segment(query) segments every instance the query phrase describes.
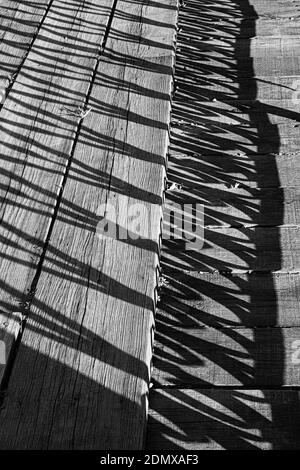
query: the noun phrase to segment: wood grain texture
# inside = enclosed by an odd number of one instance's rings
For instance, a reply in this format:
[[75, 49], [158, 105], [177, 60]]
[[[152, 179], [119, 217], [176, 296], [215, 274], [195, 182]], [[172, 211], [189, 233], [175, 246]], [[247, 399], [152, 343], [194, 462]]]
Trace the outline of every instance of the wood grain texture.
[[280, 18], [282, 17], [286, 17], [292, 21], [299, 16], [300, 10], [300, 5], [293, 0], [285, 0], [281, 1], [275, 0], [251, 0], [250, 2], [247, 0], [240, 0], [239, 2], [242, 14], [244, 18], [247, 17], [247, 11], [248, 11], [255, 15], [256, 18], [263, 18], [276, 17]]
[[[262, 49], [261, 54], [257, 53], [258, 57], [256, 57], [254, 62], [252, 58], [242, 54], [238, 60], [239, 64], [239, 73], [242, 78], [248, 78], [253, 76], [253, 61], [255, 65], [254, 70], [255, 76], [258, 77], [268, 75], [284, 76], [299, 75], [299, 57], [297, 53], [297, 49], [291, 51], [291, 57], [283, 55], [279, 55], [275, 47], [269, 58], [268, 55], [267, 49]], [[215, 78], [226, 75], [230, 77], [232, 70], [236, 69], [236, 59], [233, 57], [226, 58], [224, 61], [224, 53], [221, 53], [219, 57], [212, 56], [208, 61], [207, 57], [209, 53], [205, 54], [200, 52], [195, 53], [189, 50], [189, 58], [198, 62], [202, 72], [207, 75], [214, 75]]]
[[[222, 127], [235, 125], [245, 127], [244, 132], [247, 130], [247, 126], [252, 127], [254, 122], [259, 123], [261, 118], [263, 124], [267, 112], [270, 124], [275, 125], [282, 122], [283, 118], [289, 118], [292, 126], [296, 128], [299, 121], [299, 116], [298, 85], [295, 85], [296, 101], [291, 95], [289, 99], [266, 99], [262, 101], [245, 100], [241, 100], [224, 96], [220, 97], [217, 90], [211, 101], [207, 100], [203, 100], [203, 93], [201, 97], [201, 88], [198, 97], [179, 89], [177, 95], [179, 100], [174, 105], [174, 112], [176, 112], [176, 123], [188, 122], [200, 127], [204, 127], [210, 124], [215, 127], [217, 123]], [[212, 92], [207, 92], [207, 94], [213, 96]], [[216, 98], [217, 102], [217, 107], [214, 100]], [[193, 103], [193, 107], [191, 110], [191, 103]], [[249, 87], [247, 93], [250, 94]], [[235, 130], [232, 127], [231, 131]]]
[[17, 340], [21, 332], [22, 314], [15, 312], [9, 319], [4, 315], [0, 312], [0, 386], [3, 387], [3, 380], [8, 367], [10, 367], [11, 360]]
[[[194, 42], [203, 41], [207, 42], [226, 38], [227, 39], [235, 40], [237, 34], [239, 38], [250, 39], [254, 37], [294, 37], [299, 38], [300, 24], [299, 18], [295, 15], [294, 20], [290, 20], [290, 17], [281, 17], [273, 19], [269, 17], [259, 18], [255, 19], [255, 28], [253, 22], [253, 18], [238, 18], [234, 17], [228, 18], [220, 17], [209, 21], [209, 18], [198, 21], [197, 26], [191, 22], [187, 15], [185, 17], [183, 12], [180, 22], [182, 29], [182, 35], [189, 42]], [[187, 26], [189, 29], [189, 34], [186, 33]], [[199, 27], [202, 29], [199, 34]]]
[[[177, 1], [131, 2], [119, 0], [117, 5], [103, 57], [99, 63], [89, 102], [92, 109], [82, 124], [56, 221], [33, 302], [7, 392], [5, 409], [1, 412], [0, 448], [79, 449], [137, 449], [142, 447], [145, 433], [152, 340], [155, 289], [157, 281], [158, 250], [162, 197], [168, 137]], [[134, 239], [132, 231], [124, 240], [103, 235], [96, 229], [110, 203], [114, 204], [121, 218], [125, 205], [142, 204], [145, 211], [141, 217], [142, 238]], [[151, 209], [154, 218], [151, 235], [145, 230], [146, 216]]]
[[[263, 60], [269, 63], [276, 59], [286, 63], [297, 57], [300, 41], [300, 37], [257, 37], [253, 38], [249, 45], [249, 39], [240, 38], [236, 39], [233, 52], [232, 43], [227, 40], [221, 39], [212, 39], [204, 41], [200, 39], [195, 43], [192, 39], [186, 44], [181, 46], [179, 50], [179, 59], [182, 63], [187, 55], [195, 63], [197, 60], [201, 69], [205, 69], [205, 62], [207, 62], [207, 55], [212, 62], [220, 60], [225, 67], [216, 68], [216, 72], [223, 73], [226, 77], [226, 65], [233, 64], [232, 68], [236, 68], [236, 62], [238, 61], [245, 65], [248, 64], [252, 67], [253, 63], [257, 67], [260, 63]], [[254, 72], [256, 77], [260, 77], [261, 73], [254, 66], [254, 70], [251, 68], [251, 74]], [[264, 68], [264, 75], [272, 76], [274, 74], [269, 72], [269, 67]], [[289, 75], [284, 72], [283, 75]], [[226, 62], [223, 58], [226, 57]]]
[[168, 324], [183, 327], [197, 327], [205, 325], [217, 327], [224, 327], [247, 326], [251, 327], [262, 326], [300, 326], [299, 304], [300, 300], [300, 274], [264, 274], [260, 275], [250, 274], [222, 275], [218, 273], [207, 273], [183, 272], [179, 269], [170, 276], [165, 275], [166, 285], [161, 297], [160, 309], [157, 314], [157, 321], [163, 324]]
[[[202, 9], [201, 16], [209, 21], [222, 17], [230, 20], [239, 19], [248, 19], [255, 20], [259, 18], [262, 19], [279, 18], [292, 17], [297, 19], [300, 12], [300, 7], [298, 3], [293, 0], [285, 0], [281, 1], [275, 0], [238, 0], [238, 7], [236, 3], [230, 0], [223, 0], [219, 3], [214, 1], [201, 5]], [[190, 2], [187, 9], [183, 10], [182, 18], [187, 17], [189, 20], [194, 22], [199, 19], [199, 14], [196, 2]]]
[[7, 89], [10, 85], [22, 62], [28, 53], [30, 46], [34, 40], [51, 0], [24, 0], [20, 1], [2, 0], [0, 8], [0, 88], [1, 92], [0, 99], [0, 104], [4, 104]]
[[257, 449], [274, 450], [300, 449], [299, 408], [299, 391], [271, 390], [225, 390], [178, 389], [176, 390], [156, 390], [151, 393], [152, 410], [150, 411], [147, 448], [153, 450], [178, 450], [182, 449], [193, 450], [253, 450]]
[[260, 134], [264, 133], [264, 137], [259, 136], [256, 129], [249, 127], [245, 128], [236, 126], [225, 129], [217, 125], [210, 125], [200, 128], [196, 126], [178, 126], [174, 125], [172, 129], [173, 142], [171, 148], [175, 152], [184, 152], [186, 149], [206, 155], [218, 155], [221, 151], [223, 155], [230, 155], [238, 152], [252, 155], [256, 153], [260, 154], [279, 153], [294, 153], [299, 151], [300, 141], [300, 126], [295, 128], [294, 123], [290, 122], [285, 126], [280, 124], [276, 125], [269, 125], [260, 129]]
[[72, 149], [80, 120], [80, 108], [84, 104], [103, 39], [113, 0], [107, 0], [100, 5], [95, 1], [86, 6], [80, 1], [69, 2], [68, 6], [59, 1], [55, 1], [40, 30], [33, 47], [28, 55], [0, 113], [0, 150], [2, 157], [0, 163], [0, 212], [1, 222], [0, 235], [1, 253], [0, 268], [1, 272], [0, 305], [2, 311], [9, 313], [26, 307], [26, 303], [47, 236]]
[[[196, 153], [185, 154], [172, 152], [169, 164], [169, 180], [182, 186], [179, 192], [170, 195], [170, 199], [178, 199], [182, 196], [183, 202], [188, 196], [198, 198], [200, 202], [211, 193], [215, 194], [217, 198], [230, 193], [235, 194], [238, 190], [255, 194], [259, 188], [268, 188], [272, 191], [279, 187], [288, 194], [296, 189], [300, 182], [300, 157], [299, 152], [286, 153], [282, 152], [272, 155], [247, 155], [238, 151], [231, 155], [203, 155]], [[295, 189], [282, 189], [291, 186]], [[288, 196], [286, 201], [291, 201]]]
[[[179, 15], [180, 28], [176, 69], [170, 158], [168, 164], [168, 189], [166, 196], [162, 267], [163, 275], [160, 281], [159, 306], [156, 316], [155, 351], [147, 446], [149, 450], [276, 449], [299, 449], [299, 377], [298, 364], [299, 328], [299, 228], [297, 203], [299, 184], [299, 23], [300, 3], [291, 0], [281, 1], [252, 0], [209, 2], [190, 0]], [[169, 219], [173, 209], [177, 233], [187, 215], [187, 204], [203, 204], [202, 209], [195, 213], [193, 229], [197, 228], [198, 246], [184, 240], [169, 240]]]
[[[189, 180], [186, 187], [182, 188], [179, 194], [176, 192], [169, 196], [170, 202], [166, 203], [165, 210], [171, 209], [178, 202], [178, 217], [184, 217], [184, 204], [204, 204], [204, 213], [203, 222], [204, 226], [221, 226], [236, 227], [247, 226], [300, 225], [300, 190], [298, 187], [292, 188], [280, 188], [260, 189], [248, 187], [240, 188], [235, 188], [236, 181], [232, 183], [233, 188], [229, 188], [219, 185], [205, 185], [204, 187], [193, 185], [193, 181], [190, 181], [190, 175], [187, 176]], [[185, 182], [184, 172], [179, 172], [174, 179], [181, 183]], [[172, 171], [170, 167], [169, 176], [172, 179]], [[197, 180], [197, 172], [194, 179]]]
[[253, 271], [268, 272], [272, 271], [281, 272], [298, 272], [300, 268], [300, 227], [245, 227], [239, 229], [223, 227], [205, 228], [204, 235], [199, 231], [195, 237], [195, 241], [191, 240], [191, 244], [186, 244], [184, 240], [165, 240], [162, 261], [165, 269], [180, 268], [184, 270], [205, 271], [211, 272], [218, 271]]
[[[229, 76], [217, 76], [212, 79], [201, 76], [198, 68], [191, 63], [188, 65], [179, 67], [176, 77], [179, 88], [176, 94], [175, 110], [180, 105], [180, 101], [190, 99], [197, 102], [213, 106], [213, 103], [220, 102], [220, 105], [227, 102], [240, 104], [245, 103], [251, 108], [270, 104], [274, 103], [274, 111], [276, 111], [275, 104], [277, 108], [282, 113], [284, 118], [289, 115], [282, 103], [288, 103], [289, 100], [294, 101], [295, 112], [299, 111], [299, 76], [272, 76], [265, 75], [253, 78], [241, 78], [237, 84], [234, 79]], [[256, 99], [254, 103], [252, 102], [253, 86], [256, 90]], [[206, 121], [210, 116], [203, 115], [202, 119]], [[251, 122], [248, 115], [248, 120], [250, 126]], [[247, 121], [242, 121], [241, 124], [245, 124]], [[192, 114], [195, 110], [191, 109]], [[224, 115], [224, 119], [228, 116]], [[216, 108], [216, 103], [213, 107]]]
[[269, 388], [275, 388], [288, 386], [299, 387], [300, 383], [300, 328], [257, 328], [253, 329], [241, 328], [226, 328], [222, 329], [206, 328], [190, 328], [173, 326], [166, 324], [158, 323], [158, 330], [156, 336], [153, 381], [156, 388], [164, 387], [191, 388], [221, 386]]

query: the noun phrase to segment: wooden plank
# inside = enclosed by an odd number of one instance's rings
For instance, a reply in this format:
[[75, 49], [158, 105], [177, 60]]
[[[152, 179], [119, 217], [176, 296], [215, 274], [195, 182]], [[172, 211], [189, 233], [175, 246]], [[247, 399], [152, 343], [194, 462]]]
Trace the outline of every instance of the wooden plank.
[[300, 300], [300, 274], [274, 274], [250, 275], [244, 274], [226, 275], [207, 273], [181, 272], [180, 268], [169, 276], [165, 273], [164, 278], [167, 283], [162, 292], [156, 320], [161, 323], [186, 327], [197, 327], [205, 325], [217, 327], [230, 326], [246, 326], [250, 327], [263, 326], [300, 326], [299, 304]]
[[[209, 194], [209, 191], [215, 191], [215, 195], [224, 194], [229, 188], [234, 195], [234, 189], [237, 184], [243, 190], [251, 192], [252, 187], [254, 192], [256, 188], [263, 188], [292, 187], [300, 186], [300, 156], [298, 152], [292, 153], [285, 153], [281, 152], [273, 155], [247, 155], [235, 150], [231, 155], [216, 154], [216, 155], [186, 154], [171, 152], [169, 167], [169, 176], [170, 182], [175, 182], [182, 186], [180, 191], [169, 196], [173, 198], [176, 196], [183, 199], [190, 194], [198, 195], [200, 203], [203, 196]], [[289, 195], [292, 190], [284, 189]], [[293, 189], [297, 192], [297, 188]]]
[[[197, 23], [198, 37], [194, 39], [190, 24], [194, 19], [188, 16], [188, 24], [182, 23], [184, 34], [180, 36], [181, 42], [178, 52], [178, 59], [182, 67], [194, 66], [198, 69], [198, 73], [206, 77], [218, 76], [233, 77], [233, 71], [238, 72], [237, 81], [242, 78], [265, 75], [297, 75], [299, 70], [298, 65], [299, 36], [282, 36], [278, 37], [268, 36], [255, 36], [256, 32], [255, 17], [252, 23], [252, 39], [243, 38], [243, 23], [234, 27], [231, 22], [232, 14], [227, 25], [218, 25], [212, 36], [207, 32], [205, 23], [200, 31]], [[228, 27], [231, 29], [234, 41], [228, 40]], [[202, 31], [205, 36], [200, 36]]]
[[[182, 203], [204, 203], [204, 222], [199, 214], [197, 226], [214, 224], [220, 227], [204, 229], [204, 237], [199, 233], [199, 242], [204, 241], [203, 248], [186, 244], [184, 240], [169, 241], [165, 231], [159, 309], [156, 316], [155, 354], [147, 446], [149, 450], [266, 449], [300, 449], [298, 348], [300, 319], [299, 312], [299, 294], [300, 290], [297, 205], [299, 180], [298, 162], [299, 144], [299, 3], [290, 1], [242, 0], [238, 2], [225, 1], [207, 4], [191, 0], [181, 13], [177, 65], [177, 84], [174, 98], [172, 142], [169, 163], [169, 189], [167, 193], [165, 215], [169, 215], [170, 205], [176, 205], [175, 220], [178, 226], [182, 221]], [[226, 224], [233, 226], [241, 224], [242, 229], [225, 228]], [[296, 386], [296, 391], [282, 389]], [[243, 227], [253, 224], [260, 227]]]
[[[190, 122], [198, 124], [213, 124], [217, 123], [231, 125], [238, 125], [248, 127], [254, 124], [259, 125], [259, 122], [264, 123], [268, 120], [270, 124], [278, 124], [285, 118], [292, 120], [295, 127], [298, 123], [299, 119], [300, 102], [293, 99], [279, 101], [277, 100], [265, 100], [264, 102], [256, 101], [254, 96], [252, 100], [227, 100], [224, 98], [216, 102], [205, 101], [200, 96], [200, 101], [195, 97], [184, 93], [184, 87], [178, 93], [178, 101], [174, 105], [174, 116], [177, 122], [182, 120], [185, 122]], [[193, 101], [193, 108], [190, 107]]]
[[[174, 39], [177, 14], [177, 0], [127, 3], [119, 0], [106, 46], [107, 50], [100, 62], [89, 102], [93, 109], [83, 122], [62, 199], [58, 219], [55, 224], [32, 306], [7, 391], [5, 409], [1, 411], [0, 448], [137, 449], [144, 445], [152, 340], [154, 299], [157, 276], [161, 208], [170, 115], [170, 96], [174, 56]], [[152, 238], [144, 232], [144, 239], [106, 237], [96, 230], [107, 206], [119, 202], [121, 211], [126, 204], [141, 203], [145, 209], [141, 223], [145, 223], [146, 212], [152, 209], [154, 216]]]
[[285, 17], [281, 16], [274, 19], [268, 19], [271, 17], [258, 18], [255, 22], [255, 28], [253, 28], [253, 20], [241, 20], [242, 22], [241, 33], [240, 37], [253, 37], [253, 29], [255, 37], [278, 37], [283, 38], [287, 36], [292, 37], [299, 37], [300, 27], [300, 23], [298, 13], [294, 17], [295, 9], [293, 15], [293, 20], [289, 19], [292, 17]]
[[257, 146], [261, 145], [261, 141], [265, 141], [268, 142], [270, 138], [276, 136], [278, 140], [282, 141], [295, 139], [296, 143], [300, 137], [300, 125], [296, 119], [292, 119], [283, 115], [277, 125], [271, 125], [268, 119], [262, 120], [260, 127], [256, 126], [250, 111], [250, 116], [252, 118], [247, 125], [234, 125], [230, 126], [226, 123], [213, 123], [209, 124], [206, 122], [196, 121], [181, 121], [172, 123], [176, 134], [179, 130], [192, 137], [199, 136], [200, 143], [201, 145], [201, 137], [206, 137], [206, 133], [209, 131], [216, 137], [224, 140], [224, 134], [228, 134], [228, 140], [232, 140], [235, 138], [237, 145], [242, 144], [246, 141], [250, 141], [257, 144]]
[[12, 355], [14, 354], [14, 349], [16, 345], [16, 341], [21, 333], [21, 329], [22, 315], [16, 311], [9, 319], [5, 314], [0, 313], [0, 386], [3, 387], [6, 373], [11, 364]]
[[[179, 86], [176, 96], [176, 101], [188, 99], [196, 100], [196, 103], [200, 103], [204, 104], [208, 101], [212, 101], [215, 108], [219, 106], [218, 102], [222, 103], [237, 100], [237, 104], [247, 101], [262, 101], [265, 103], [249, 103], [249, 107], [266, 105], [270, 103], [280, 108], [282, 103], [294, 102], [295, 113], [299, 113], [300, 81], [300, 76], [281, 77], [267, 76], [263, 76], [247, 78], [241, 78], [238, 82], [232, 78], [228, 77], [203, 77], [197, 68], [191, 64], [190, 66], [185, 66], [177, 67], [176, 79]], [[287, 116], [287, 110], [282, 109], [282, 117]], [[177, 109], [180, 103], [175, 103]], [[208, 117], [204, 115], [201, 118], [205, 119]]]
[[[190, 204], [203, 204], [203, 210], [204, 214], [203, 221], [204, 226], [225, 226], [230, 227], [253, 226], [257, 225], [264, 226], [300, 225], [300, 187], [290, 188], [261, 189], [253, 188], [235, 188], [236, 181], [231, 180], [232, 188], [227, 188], [220, 185], [209, 186], [208, 184], [201, 188], [199, 184], [195, 184], [198, 178], [196, 172], [192, 178], [192, 172], [185, 172], [170, 165], [169, 168], [169, 177], [171, 181], [174, 174], [177, 181], [184, 185], [180, 191], [169, 192], [165, 205], [165, 214], [177, 204], [177, 218], [183, 218], [185, 205]], [[300, 184], [300, 173], [299, 175], [299, 186]]]
[[300, 271], [300, 227], [250, 227], [237, 229], [224, 227], [225, 228], [205, 228], [204, 240], [200, 229], [193, 246], [193, 239], [186, 248], [184, 239], [164, 240], [164, 252], [162, 257], [163, 267], [170, 269], [176, 269], [180, 267], [184, 270], [206, 271], [210, 272], [217, 271], [258, 271], [267, 272], [274, 271], [279, 272]]
[[152, 392], [151, 397], [152, 408], [150, 412], [148, 431], [147, 450], [177, 450], [181, 449], [196, 450], [215, 450], [219, 449], [236, 450], [247, 450], [264, 449], [269, 450], [300, 449], [299, 391], [271, 390], [230, 390], [226, 389], [212, 390], [180, 390], [157, 390]]
[[207, 54], [211, 60], [212, 57], [219, 58], [223, 56], [227, 58], [232, 56], [232, 51], [234, 48], [234, 58], [238, 67], [240, 61], [252, 59], [254, 61], [267, 57], [269, 61], [271, 57], [281, 57], [283, 61], [288, 58], [290, 60], [296, 56], [299, 49], [300, 39], [298, 36], [292, 37], [271, 37], [273, 36], [263, 37], [258, 36], [250, 40], [237, 37], [235, 43], [233, 44], [227, 40], [221, 39], [211, 39], [207, 41], [199, 41], [195, 44], [193, 39], [181, 43], [179, 49], [179, 59], [181, 63], [184, 59], [185, 55], [191, 59], [199, 57], [201, 63]]
[[244, 18], [247, 16], [248, 12], [255, 12], [257, 18], [282, 17], [286, 17], [293, 21], [290, 17], [298, 17], [300, 12], [300, 5], [293, 0], [286, 0], [282, 1], [274, 0], [249, 0], [239, 0], [239, 7]]
[[85, 100], [92, 78], [93, 70], [97, 63], [97, 55], [100, 51], [113, 0], [108, 0], [99, 5], [96, 0], [86, 6], [82, 0], [68, 2], [68, 15], [77, 20], [65, 23], [66, 5], [57, 0], [53, 5], [17, 78], [1, 111], [0, 136], [0, 152], [2, 156], [0, 163], [1, 180], [0, 185], [0, 216], [1, 220], [0, 237], [1, 258], [0, 263], [1, 278], [0, 295], [0, 307], [3, 312], [13, 312], [26, 307], [26, 303], [47, 236], [72, 149], [73, 144], [81, 118], [80, 107], [84, 106]]
[[224, 129], [216, 123], [207, 125], [199, 126], [184, 125], [180, 126], [176, 125], [172, 125], [172, 151], [181, 152], [194, 152], [208, 155], [240, 153], [252, 154], [255, 153], [263, 154], [270, 153], [293, 153], [299, 151], [300, 143], [300, 127], [295, 126], [296, 123], [289, 122], [272, 126], [266, 118], [265, 122], [262, 120], [260, 128], [255, 127], [235, 126], [230, 126], [228, 129]]
[[6, 93], [6, 89], [10, 86], [10, 83], [27, 53], [37, 33], [39, 27], [47, 10], [50, 0], [21, 0], [23, 1], [2, 0], [0, 7], [0, 74], [1, 104], [3, 104]]
[[[272, 59], [279, 58], [283, 61], [289, 61], [293, 60], [297, 57], [300, 44], [300, 37], [256, 37], [251, 40], [241, 38], [237, 38], [234, 45], [225, 39], [217, 38], [206, 41], [193, 41], [193, 40], [182, 42], [179, 48], [178, 56], [181, 63], [188, 59], [193, 63], [197, 62], [200, 64], [207, 62], [207, 59], [224, 61], [224, 64], [234, 63], [233, 69], [239, 68], [241, 63], [253, 63], [254, 67], [257, 61], [264, 59], [268, 62]], [[231, 53], [234, 48], [234, 54]]]
[[292, 20], [289, 18], [280, 17], [276, 19], [271, 19], [267, 17], [254, 19], [240, 18], [234, 17], [228, 18], [220, 17], [220, 19], [209, 21], [198, 19], [196, 24], [192, 22], [189, 16], [183, 13], [179, 23], [181, 28], [180, 33], [180, 39], [183, 40], [196, 42], [210, 41], [223, 38], [235, 40], [237, 38], [269, 37], [295, 37], [299, 38], [300, 26], [300, 22], [297, 16]]
[[155, 336], [154, 370], [152, 378], [155, 387], [195, 388], [221, 386], [265, 388], [293, 386], [300, 387], [300, 355], [297, 350], [297, 347], [300, 353], [300, 328], [226, 328], [222, 329], [206, 328], [185, 328], [158, 323], [158, 330]]
[[300, 60], [296, 50], [292, 57], [276, 56], [274, 52], [268, 59], [267, 56], [257, 57], [254, 60], [246, 54], [244, 58], [242, 57], [237, 60], [233, 58], [226, 58], [222, 55], [219, 57], [212, 57], [208, 59], [208, 55], [201, 53], [191, 53], [178, 59], [185, 65], [187, 65], [192, 61], [197, 61], [199, 70], [201, 70], [202, 74], [207, 76], [211, 75], [218, 77], [231, 75], [234, 71], [238, 71], [240, 78], [250, 78], [254, 76], [277, 75], [288, 76], [293, 75], [297, 76], [299, 73], [299, 64]]
[[[219, 17], [232, 19], [245, 19], [249, 18], [255, 20], [258, 18], [282, 18], [299, 17], [300, 5], [293, 0], [286, 0], [282, 1], [274, 0], [239, 0], [239, 2], [232, 2], [232, 0], [228, 0], [226, 1], [218, 2], [218, 1], [207, 3], [201, 1], [201, 16], [210, 21]], [[195, 0], [189, 2], [183, 10], [182, 18], [189, 17], [191, 22], [199, 18], [199, 3]]]

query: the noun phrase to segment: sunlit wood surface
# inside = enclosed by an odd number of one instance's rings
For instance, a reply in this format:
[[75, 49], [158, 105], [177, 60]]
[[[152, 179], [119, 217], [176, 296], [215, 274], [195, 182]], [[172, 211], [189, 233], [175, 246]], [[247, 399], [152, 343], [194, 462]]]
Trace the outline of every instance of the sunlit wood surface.
[[[169, 129], [177, 14], [177, 1], [99, 0], [24, 0], [0, 2], [0, 61], [1, 65], [0, 158], [0, 339], [5, 345], [6, 361], [1, 361], [0, 449], [138, 449], [144, 446], [154, 317], [155, 290], [158, 276], [159, 235]], [[106, 215], [106, 207], [113, 206], [119, 214], [114, 228], [126, 229], [127, 208], [139, 203], [143, 210], [133, 232], [122, 238], [98, 229]], [[145, 220], [150, 211], [153, 217], [151, 232], [144, 230]]]

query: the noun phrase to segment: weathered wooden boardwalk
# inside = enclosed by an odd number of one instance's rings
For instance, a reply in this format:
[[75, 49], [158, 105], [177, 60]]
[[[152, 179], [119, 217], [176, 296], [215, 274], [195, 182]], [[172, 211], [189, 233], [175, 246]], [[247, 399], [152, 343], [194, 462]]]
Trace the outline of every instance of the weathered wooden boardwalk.
[[163, 281], [160, 306], [156, 319], [155, 350], [147, 444], [148, 449], [300, 449], [300, 131], [300, 2], [295, 0], [188, 0], [179, 15], [179, 34], [176, 65], [177, 90], [174, 98], [169, 171], [170, 189], [167, 193], [167, 207], [176, 204], [176, 220], [179, 227], [184, 204], [199, 203], [204, 204], [205, 244], [199, 252], [191, 250], [180, 240], [165, 240], [162, 259]]
[[[204, 246], [193, 250], [182, 240], [165, 240], [159, 267], [161, 229], [169, 135], [179, 0], [2, 0], [0, 7], [0, 378], [0, 449], [86, 449], [113, 450], [149, 449], [300, 449], [300, 96], [300, 2], [291, 0], [190, 0], [181, 8], [177, 54], [176, 77], [165, 215], [170, 206], [176, 207], [175, 222], [180, 224], [183, 205], [196, 203], [204, 205]], [[148, 428], [147, 418], [157, 284], [161, 284], [159, 294]]]
[[[1, 100], [0, 123], [0, 270], [1, 354], [1, 376], [0, 449], [137, 449], [144, 446], [154, 319], [154, 296], [157, 283], [162, 204], [168, 141], [178, 0], [88, 0], [35, 0], [3, 1], [0, 6], [0, 70]], [[153, 217], [151, 232], [144, 230], [145, 217], [150, 211]], [[106, 218], [119, 234], [107, 232]], [[111, 206], [116, 211], [115, 218], [106, 213]], [[136, 225], [130, 225], [126, 217], [129, 212]]]

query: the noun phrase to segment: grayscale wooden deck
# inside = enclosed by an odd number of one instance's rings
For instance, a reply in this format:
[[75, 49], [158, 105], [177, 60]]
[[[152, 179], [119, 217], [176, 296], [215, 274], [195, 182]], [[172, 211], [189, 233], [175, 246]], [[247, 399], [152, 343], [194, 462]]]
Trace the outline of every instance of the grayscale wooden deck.
[[[192, 450], [213, 449], [300, 449], [300, 210], [300, 2], [289, 0], [154, 0], [2, 0], [0, 7], [0, 376], [0, 449], [7, 449]], [[176, 207], [175, 224], [181, 224], [186, 204], [200, 204], [204, 211], [195, 222], [198, 228], [204, 224], [203, 246], [187, 246], [184, 239], [169, 239], [166, 223], [171, 206]]]
[[204, 208], [204, 245], [199, 252], [192, 250], [180, 240], [165, 240], [162, 257], [163, 284], [156, 325], [153, 383], [150, 396], [150, 412], [147, 449], [239, 449], [300, 449], [300, 410], [299, 406], [300, 364], [300, 197], [300, 3], [292, 0], [189, 0], [180, 12], [176, 67], [177, 90], [173, 102], [173, 114], [168, 178], [174, 190], [167, 192], [165, 211], [176, 203], [178, 221], [184, 204], [202, 203]]
[[[177, 8], [176, 0], [155, 1], [104, 0], [34, 1], [2, 1], [0, 8], [0, 55], [3, 98], [0, 119], [1, 213], [0, 309], [8, 359], [6, 367], [2, 365], [2, 401], [0, 415], [0, 449], [135, 449], [144, 446], [154, 317], [154, 297], [157, 280], [159, 235], [170, 115], [170, 99], [174, 61]], [[155, 214], [150, 238], [147, 232], [142, 238], [105, 236], [98, 228], [109, 204], [122, 214], [123, 208], [138, 203]], [[118, 217], [116, 223], [122, 227], [122, 219]]]

